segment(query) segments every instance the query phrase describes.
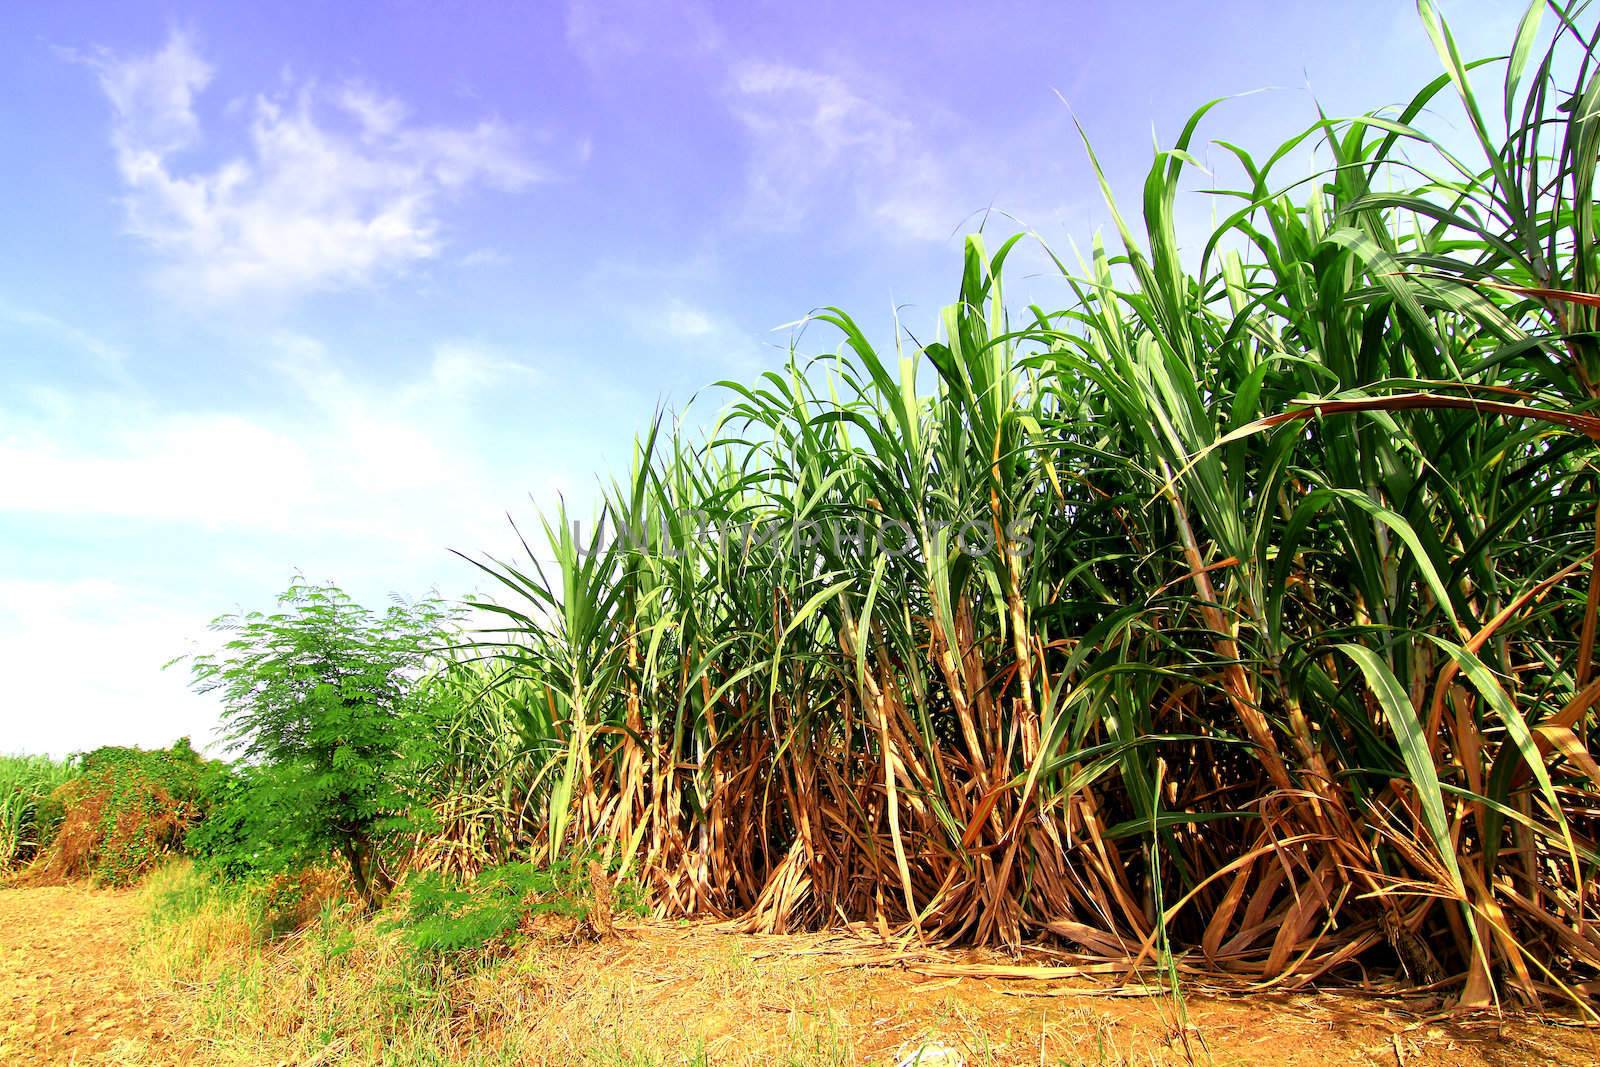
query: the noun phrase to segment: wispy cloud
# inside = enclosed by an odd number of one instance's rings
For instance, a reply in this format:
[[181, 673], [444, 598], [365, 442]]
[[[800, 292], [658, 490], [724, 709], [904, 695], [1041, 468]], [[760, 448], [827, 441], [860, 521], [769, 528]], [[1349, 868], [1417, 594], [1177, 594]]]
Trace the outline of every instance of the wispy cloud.
[[947, 238], [967, 211], [959, 205], [946, 169], [930, 147], [931, 133], [901, 111], [856, 88], [839, 75], [780, 63], [744, 62], [732, 69], [733, 112], [751, 138], [749, 188], [751, 217], [758, 223], [780, 229], [793, 228], [844, 191], [863, 215], [890, 232], [905, 238], [932, 240]]
[[784, 62], [749, 59], [704, 4], [662, 5], [642, 0], [568, 0], [566, 24], [567, 43], [584, 63], [611, 78], [617, 66], [667, 57], [679, 64], [692, 56], [694, 72], [709, 77], [714, 91], [724, 91], [730, 113], [746, 134], [749, 156], [742, 221], [761, 229], [792, 231], [819, 211], [849, 204], [852, 216], [896, 237], [939, 240], [948, 236], [972, 206], [962, 206], [940, 157], [931, 150], [934, 135], [877, 87], [869, 91], [838, 74]]
[[695, 0], [666, 4], [653, 0], [568, 0], [566, 17], [566, 36], [569, 45], [583, 61], [593, 67], [604, 67], [613, 63], [630, 60], [645, 53], [679, 55], [708, 53], [720, 47], [724, 39], [720, 26], [705, 5]]
[[19, 307], [0, 297], [0, 321], [9, 322], [35, 333], [67, 344], [93, 358], [107, 372], [120, 375], [127, 357], [125, 350], [84, 329], [50, 315], [29, 308]]
[[467, 252], [457, 260], [458, 266], [471, 268], [484, 267], [496, 267], [508, 264], [514, 261], [511, 255], [495, 247], [480, 247]]
[[497, 526], [500, 508], [531, 490], [543, 493], [554, 484], [520, 485], [521, 473], [507, 467], [477, 420], [496, 398], [526, 398], [541, 376], [536, 368], [478, 343], [450, 342], [435, 345], [425, 369], [408, 377], [379, 382], [352, 379], [313, 338], [285, 334], [275, 341], [277, 372], [293, 403], [284, 410], [231, 411], [166, 409], [116, 393], [34, 389], [0, 403], [0, 471], [0, 511], [71, 518], [108, 517], [205, 530], [238, 530], [296, 537], [363, 538], [379, 552], [438, 554], [445, 545], [486, 528], [462, 520], [472, 514]]
[[667, 308], [664, 315], [664, 321], [667, 332], [676, 338], [700, 338], [710, 335], [718, 330], [718, 324], [708, 312], [679, 301], [674, 301]]
[[101, 51], [87, 57], [113, 110], [112, 146], [125, 187], [128, 229], [162, 256], [161, 278], [176, 291], [223, 299], [264, 292], [286, 294], [367, 284], [417, 261], [437, 256], [443, 246], [441, 208], [448, 196], [478, 184], [514, 191], [541, 177], [538, 169], [523, 155], [513, 130], [493, 118], [460, 127], [416, 122], [403, 102], [368, 87], [348, 84], [329, 91], [310, 80], [291, 85], [281, 93], [256, 95], [244, 110], [249, 152], [208, 166], [189, 162], [206, 138], [196, 105], [215, 73], [186, 34], [174, 32], [157, 53], [127, 57]]

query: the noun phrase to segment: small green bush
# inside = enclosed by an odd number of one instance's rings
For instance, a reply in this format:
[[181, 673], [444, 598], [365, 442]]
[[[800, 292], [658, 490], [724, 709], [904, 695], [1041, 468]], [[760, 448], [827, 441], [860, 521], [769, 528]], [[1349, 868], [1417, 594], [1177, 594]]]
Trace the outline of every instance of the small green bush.
[[263, 808], [272, 801], [265, 790], [253, 788], [260, 775], [259, 769], [247, 767], [227, 767], [219, 776], [211, 792], [211, 804], [205, 818], [192, 826], [185, 837], [184, 849], [203, 871], [230, 881], [241, 881], [290, 869], [297, 864], [273, 847], [276, 839], [254, 831], [263, 816]]
[[[589, 857], [562, 860], [544, 867], [526, 863], [509, 863], [487, 869], [470, 882], [433, 872], [414, 875], [406, 882], [407, 892], [395, 919], [417, 953], [429, 957], [458, 957], [515, 944], [525, 921], [539, 915], [554, 915], [578, 920], [589, 919], [594, 902], [588, 873]], [[620, 881], [612, 887], [611, 909], [619, 913], [644, 915], [643, 891], [634, 882]]]

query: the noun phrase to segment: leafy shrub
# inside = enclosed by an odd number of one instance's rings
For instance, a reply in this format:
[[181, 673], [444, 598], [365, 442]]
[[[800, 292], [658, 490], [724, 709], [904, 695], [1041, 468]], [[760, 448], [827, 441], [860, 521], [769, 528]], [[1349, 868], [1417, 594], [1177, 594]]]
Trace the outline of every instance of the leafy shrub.
[[81, 756], [78, 775], [56, 788], [41, 805], [42, 819], [61, 819], [41, 871], [43, 877], [64, 878], [88, 875], [105, 884], [126, 885], [136, 881], [163, 856], [181, 849], [187, 831], [203, 817], [224, 770], [218, 762], [203, 759], [183, 737], [169, 749], [150, 750], [106, 746]]
[[224, 766], [211, 789], [211, 806], [204, 819], [192, 825], [185, 836], [184, 848], [198, 867], [208, 874], [214, 874], [228, 880], [240, 880], [255, 874], [278, 869], [265, 855], [265, 847], [250, 833], [249, 770]]
[[408, 878], [404, 903], [396, 920], [417, 953], [430, 957], [460, 956], [512, 946], [538, 916], [550, 915], [589, 923], [592, 928], [608, 928], [611, 910], [637, 915], [645, 913], [642, 890], [633, 882], [604, 883], [610, 900], [597, 900], [596, 860], [575, 857], [542, 867], [527, 863], [509, 863], [487, 869], [470, 882], [431, 871]]
[[251, 764], [215, 833], [202, 834], [196, 843], [225, 870], [295, 869], [337, 853], [348, 866], [355, 888], [369, 908], [376, 908], [392, 887], [389, 862], [427, 821], [429, 810], [418, 795], [421, 769], [436, 761], [432, 751], [443, 728], [425, 681], [438, 649], [448, 646], [452, 614], [437, 600], [395, 604], [381, 614], [362, 607], [337, 588], [296, 582], [279, 597], [279, 612], [224, 616], [213, 627], [234, 634], [220, 654], [195, 657], [190, 663], [196, 690], [220, 695], [231, 748]]
[[299, 763], [267, 766], [236, 765], [221, 773], [212, 793], [212, 805], [205, 819], [191, 827], [185, 839], [185, 849], [201, 870], [227, 880], [259, 882], [318, 866], [333, 853], [332, 848], [309, 829], [305, 821], [305, 792], [301, 780], [305, 770]]

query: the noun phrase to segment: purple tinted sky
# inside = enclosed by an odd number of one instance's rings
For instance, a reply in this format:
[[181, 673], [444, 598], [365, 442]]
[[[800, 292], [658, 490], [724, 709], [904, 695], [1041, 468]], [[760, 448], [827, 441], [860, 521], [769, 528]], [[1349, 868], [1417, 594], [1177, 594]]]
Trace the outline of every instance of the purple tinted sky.
[[[748, 376], [779, 359], [786, 324], [821, 304], [846, 306], [887, 343], [892, 304], [920, 329], [953, 292], [962, 230], [988, 205], [1019, 217], [1054, 242], [1085, 241], [1107, 221], [1070, 117], [1082, 120], [1116, 188], [1133, 203], [1156, 137], [1169, 138], [1205, 99], [1271, 87], [1214, 112], [1205, 133], [1265, 149], [1313, 118], [1313, 95], [1337, 115], [1400, 101], [1439, 69], [1409, 2], [891, 4], [396, 4], [275, 3], [11, 4], [0, 17], [0, 198], [10, 208], [0, 266], [0, 664], [10, 679], [0, 750], [54, 750], [206, 733], [214, 711], [159, 668], [223, 609], [263, 606], [296, 568], [374, 599], [388, 591], [462, 593], [474, 578], [443, 549], [507, 550], [503, 512], [591, 494], [594, 473], [619, 466], [651, 411], [723, 376]], [[1467, 54], [1490, 54], [1507, 42], [1518, 4], [1442, 2]], [[1211, 209], [1197, 196], [1182, 209], [1196, 223]]]

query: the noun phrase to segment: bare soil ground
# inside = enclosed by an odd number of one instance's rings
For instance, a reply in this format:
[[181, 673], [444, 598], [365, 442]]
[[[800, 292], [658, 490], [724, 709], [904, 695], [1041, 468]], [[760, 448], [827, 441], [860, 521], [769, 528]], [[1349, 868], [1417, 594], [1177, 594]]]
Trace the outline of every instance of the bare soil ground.
[[185, 1062], [184, 1049], [172, 1028], [141, 995], [129, 970], [130, 945], [140, 916], [135, 894], [70, 885], [0, 889], [0, 1064]]
[[[490, 1038], [497, 1024], [532, 1025], [555, 1063], [593, 1061], [598, 1043], [618, 1054], [631, 1048], [665, 1062], [701, 1051], [710, 1063], [785, 1063], [802, 1043], [830, 1062], [885, 1064], [926, 1042], [958, 1047], [970, 1064], [1138, 1064], [1195, 1062], [1225, 1064], [1493, 1065], [1600, 1062], [1600, 1034], [1557, 1020], [1429, 1020], [1425, 1003], [1334, 992], [1229, 996], [1190, 992], [1181, 1018], [1171, 997], [1157, 987], [1099, 987], [1082, 981], [1010, 980], [959, 973], [985, 966], [974, 958], [922, 953], [890, 963], [884, 950], [843, 935], [751, 936], [708, 925], [628, 924], [609, 941], [544, 945], [508, 989], [505, 974], [462, 1007], [462, 1028]], [[175, 1006], [142, 995], [129, 969], [129, 948], [140, 918], [136, 895], [71, 886], [0, 890], [0, 1064], [208, 1062], [207, 1045], [188, 1039], [166, 1013]], [[512, 999], [538, 1011], [513, 1011]]]

